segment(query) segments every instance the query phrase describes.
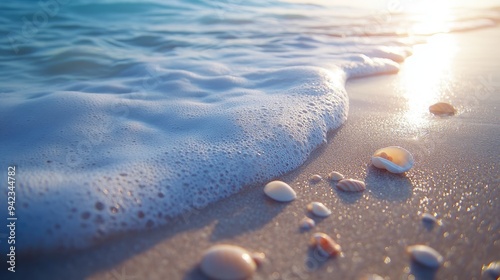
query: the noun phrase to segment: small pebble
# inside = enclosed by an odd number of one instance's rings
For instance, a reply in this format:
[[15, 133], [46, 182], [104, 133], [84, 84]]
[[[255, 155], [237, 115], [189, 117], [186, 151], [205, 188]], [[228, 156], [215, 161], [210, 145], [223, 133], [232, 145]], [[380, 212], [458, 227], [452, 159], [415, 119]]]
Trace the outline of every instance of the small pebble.
[[428, 213], [423, 213], [421, 217], [422, 217], [422, 221], [425, 223], [432, 224], [432, 225], [434, 224], [439, 225], [440, 223], [438, 219], [433, 215]]
[[437, 268], [443, 263], [443, 258], [439, 252], [432, 248], [428, 246], [424, 245], [414, 245], [407, 248], [407, 252], [409, 253], [413, 260], [421, 264], [430, 268]]
[[315, 184], [320, 182], [322, 179], [323, 178], [319, 175], [317, 174], [313, 174], [315, 175], [312, 175], [309, 179], [310, 182]]
[[313, 228], [315, 225], [315, 221], [312, 219], [308, 217], [304, 217], [300, 222], [300, 228], [305, 230], [309, 230]]

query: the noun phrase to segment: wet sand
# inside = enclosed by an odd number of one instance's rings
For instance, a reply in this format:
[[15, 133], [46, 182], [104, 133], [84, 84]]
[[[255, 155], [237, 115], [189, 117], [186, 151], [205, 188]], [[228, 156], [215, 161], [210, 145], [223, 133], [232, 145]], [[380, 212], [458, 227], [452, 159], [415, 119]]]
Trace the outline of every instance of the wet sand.
[[[116, 239], [98, 247], [71, 254], [49, 255], [34, 259], [19, 258], [15, 279], [205, 279], [197, 267], [202, 252], [213, 244], [224, 243], [235, 244], [266, 254], [267, 260], [252, 279], [360, 279], [363, 275], [375, 273], [387, 279], [481, 279], [481, 266], [500, 259], [500, 151], [499, 78], [500, 60], [500, 27], [463, 33], [439, 36], [425, 45], [415, 46], [414, 55], [405, 62], [397, 75], [381, 76], [349, 81], [347, 87], [350, 98], [349, 119], [341, 128], [330, 133], [328, 143], [319, 148], [301, 168], [278, 179], [288, 182], [297, 192], [298, 198], [290, 203], [276, 203], [263, 195], [263, 184], [259, 184], [204, 209], [195, 209], [167, 227]], [[376, 149], [397, 144], [412, 152], [416, 160], [416, 165], [402, 176], [379, 170], [370, 165], [370, 157]], [[328, 233], [342, 246], [344, 256], [324, 261], [308, 250], [309, 237], [316, 231]], [[405, 251], [406, 247], [415, 244], [430, 245], [444, 256], [444, 264], [436, 271], [426, 269], [411, 262]], [[360, 193], [346, 193], [339, 191], [327, 180], [314, 185], [307, 179], [314, 174], [320, 174], [324, 179], [331, 170], [341, 172], [347, 177], [366, 181], [367, 189]], [[318, 225], [310, 232], [299, 231], [299, 222], [307, 213], [304, 207], [312, 201], [321, 201], [334, 212], [327, 218], [314, 218]], [[450, 102], [459, 110], [454, 117], [437, 117], [428, 113], [428, 106], [437, 101]], [[442, 225], [428, 226], [420, 218], [422, 213], [436, 214]], [[432, 71], [420, 66], [432, 64]]]

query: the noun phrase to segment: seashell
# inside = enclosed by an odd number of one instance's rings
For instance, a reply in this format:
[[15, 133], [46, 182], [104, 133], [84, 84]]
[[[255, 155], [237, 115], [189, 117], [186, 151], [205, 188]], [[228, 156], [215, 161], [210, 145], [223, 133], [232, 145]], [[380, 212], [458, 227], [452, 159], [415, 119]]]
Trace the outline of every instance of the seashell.
[[413, 260], [425, 266], [432, 268], [438, 268], [443, 261], [443, 257], [437, 251], [430, 247], [425, 245], [415, 245], [407, 247], [407, 251], [411, 256]]
[[361, 280], [383, 280], [385, 279], [381, 276], [376, 274], [368, 274], [370, 275], [366, 275], [361, 278]]
[[247, 250], [238, 246], [230, 245], [215, 245], [207, 250], [204, 254], [200, 266], [202, 272], [211, 278], [224, 280], [237, 279], [244, 279], [252, 275], [258, 266]]
[[434, 225], [434, 224], [441, 225], [441, 223], [434, 215], [427, 213], [423, 213], [421, 217], [423, 222], [426, 223]]
[[319, 183], [322, 179], [322, 177], [320, 175], [316, 174], [314, 175], [312, 175], [309, 179], [310, 182], [315, 183]]
[[495, 261], [497, 262], [491, 262], [488, 266], [484, 265], [483, 264], [482, 271], [482, 275], [490, 278], [491, 279], [499, 279], [500, 277], [500, 261]]
[[329, 173], [328, 178], [331, 181], [339, 181], [343, 179], [344, 179], [344, 175], [338, 172], [332, 171], [334, 172]]
[[281, 202], [288, 202], [293, 200], [296, 199], [296, 193], [287, 183], [280, 181], [271, 181], [273, 182], [269, 182], [264, 188], [264, 191], [266, 195], [275, 200]]
[[252, 252], [251, 257], [259, 267], [261, 265], [265, 262], [266, 257], [264, 253], [260, 252], [256, 252], [258, 253], [253, 253]]
[[312, 219], [308, 217], [304, 217], [300, 222], [300, 228], [303, 229], [308, 230], [312, 229], [315, 225], [315, 221]]
[[324, 233], [315, 233], [310, 240], [310, 245], [315, 247], [322, 256], [326, 257], [335, 256], [341, 253], [341, 246], [334, 241], [331, 237]]
[[454, 115], [456, 111], [456, 109], [451, 105], [447, 103], [441, 102], [434, 104], [429, 107], [429, 111], [434, 114], [436, 115], [443, 116]]
[[311, 212], [315, 215], [321, 217], [325, 217], [329, 216], [332, 212], [322, 203], [318, 202], [312, 202], [307, 205], [307, 210]]
[[353, 179], [343, 179], [336, 184], [337, 188], [343, 191], [354, 192], [362, 191], [366, 189], [366, 186], [364, 182], [362, 181], [357, 180]]
[[371, 159], [372, 163], [375, 167], [388, 170], [389, 172], [399, 174], [408, 171], [413, 166], [414, 162], [413, 157], [410, 152], [403, 148], [398, 146], [391, 146], [389, 147], [383, 148], [376, 151], [375, 152]]

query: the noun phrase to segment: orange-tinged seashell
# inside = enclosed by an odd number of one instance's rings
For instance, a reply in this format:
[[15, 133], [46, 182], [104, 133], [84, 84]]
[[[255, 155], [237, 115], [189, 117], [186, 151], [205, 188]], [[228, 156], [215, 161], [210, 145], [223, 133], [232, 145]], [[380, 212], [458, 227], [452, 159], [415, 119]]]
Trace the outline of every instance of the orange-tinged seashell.
[[500, 261], [495, 261], [497, 262], [492, 262], [488, 265], [483, 265], [482, 270], [482, 275], [486, 277], [490, 277], [487, 279], [499, 279], [500, 277]]
[[371, 159], [373, 165], [378, 168], [385, 169], [392, 173], [397, 173], [395, 174], [403, 173], [407, 171], [413, 167], [414, 161], [413, 157], [410, 152], [403, 148], [398, 146], [389, 146], [375, 151], [375, 152]]
[[429, 111], [434, 114], [437, 115], [451, 115], [455, 114], [456, 111], [454, 107], [451, 105], [447, 103], [441, 102], [434, 104], [429, 107]]
[[325, 257], [328, 257], [335, 256], [341, 253], [341, 246], [334, 241], [331, 237], [324, 233], [318, 232], [320, 233], [315, 233], [312, 237], [310, 241], [310, 245], [315, 247], [319, 252], [319, 253]]
[[390, 161], [393, 161], [393, 158], [386, 153], [385, 152], [381, 152], [381, 153], [375, 155], [375, 156], [380, 157], [386, 159]]

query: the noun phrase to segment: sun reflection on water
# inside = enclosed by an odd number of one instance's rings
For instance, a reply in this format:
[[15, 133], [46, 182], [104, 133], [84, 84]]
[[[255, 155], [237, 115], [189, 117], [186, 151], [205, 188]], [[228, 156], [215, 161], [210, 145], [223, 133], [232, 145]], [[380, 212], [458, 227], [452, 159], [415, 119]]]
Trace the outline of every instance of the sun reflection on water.
[[424, 0], [415, 2], [413, 6], [409, 9], [410, 13], [416, 14], [417, 23], [413, 26], [412, 31], [415, 34], [434, 34], [440, 32], [449, 32], [450, 30], [449, 24], [453, 19], [452, 11], [450, 7], [450, 3], [447, 1], [439, 1]]

